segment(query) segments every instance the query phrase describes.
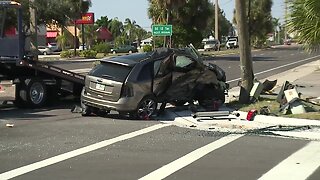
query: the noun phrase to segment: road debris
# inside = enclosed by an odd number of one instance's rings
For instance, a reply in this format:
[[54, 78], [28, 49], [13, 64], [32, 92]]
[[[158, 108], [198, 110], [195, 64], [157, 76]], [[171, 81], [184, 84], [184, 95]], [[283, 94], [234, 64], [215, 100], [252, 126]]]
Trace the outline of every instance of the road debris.
[[7, 123], [6, 126], [6, 127], [13, 128], [14, 126], [15, 125], [11, 123]]

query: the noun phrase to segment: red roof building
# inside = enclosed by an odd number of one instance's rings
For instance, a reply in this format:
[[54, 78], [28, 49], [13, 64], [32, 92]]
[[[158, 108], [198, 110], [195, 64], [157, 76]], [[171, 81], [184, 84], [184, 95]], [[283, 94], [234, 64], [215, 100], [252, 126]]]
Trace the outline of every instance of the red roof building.
[[106, 27], [101, 27], [97, 29], [97, 34], [98, 32], [97, 37], [98, 39], [104, 41], [111, 41], [113, 39], [112, 34]]

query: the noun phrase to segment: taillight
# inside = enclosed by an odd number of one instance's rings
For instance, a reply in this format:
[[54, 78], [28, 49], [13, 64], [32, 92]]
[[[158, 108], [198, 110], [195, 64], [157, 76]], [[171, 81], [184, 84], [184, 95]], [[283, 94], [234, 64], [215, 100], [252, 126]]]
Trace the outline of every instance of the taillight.
[[134, 95], [134, 93], [132, 85], [128, 83], [125, 83], [122, 88], [121, 97], [133, 97]]

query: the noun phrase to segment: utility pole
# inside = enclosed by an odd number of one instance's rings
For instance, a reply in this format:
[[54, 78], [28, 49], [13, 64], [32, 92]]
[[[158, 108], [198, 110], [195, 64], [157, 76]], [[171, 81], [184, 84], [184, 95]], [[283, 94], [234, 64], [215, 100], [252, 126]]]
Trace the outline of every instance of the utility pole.
[[30, 49], [33, 56], [34, 56], [34, 60], [38, 60], [38, 47], [37, 36], [38, 38], [37, 29], [37, 24], [36, 13], [36, 9], [34, 7], [34, 0], [29, 0], [29, 4], [30, 20], [30, 32], [31, 36], [30, 41], [31, 49]]
[[215, 39], [219, 39], [219, 29], [218, 31], [219, 23], [219, 9], [218, 0], [215, 0]]
[[288, 6], [288, 2], [289, 1], [285, 0], [285, 24], [284, 28], [285, 42], [288, 38], [287, 33], [287, 20]]
[[239, 102], [245, 104], [250, 102], [250, 93], [251, 89], [253, 86], [253, 77], [254, 79], [252, 63], [251, 50], [249, 43], [248, 21], [246, 14], [246, 0], [235, 0], [236, 13], [236, 17], [238, 30], [239, 43], [240, 55], [240, 59], [241, 81], [241, 88], [240, 93]]

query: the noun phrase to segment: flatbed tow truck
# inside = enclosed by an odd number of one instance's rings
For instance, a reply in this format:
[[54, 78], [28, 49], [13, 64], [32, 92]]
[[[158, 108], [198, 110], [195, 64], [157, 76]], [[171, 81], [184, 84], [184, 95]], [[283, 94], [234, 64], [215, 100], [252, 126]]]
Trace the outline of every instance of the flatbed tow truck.
[[[49, 99], [55, 99], [60, 94], [68, 92], [79, 96], [84, 85], [85, 76], [57, 67], [50, 65], [47, 63], [36, 60], [28, 53], [25, 33], [23, 29], [22, 12], [21, 4], [13, 1], [0, 1], [0, 79], [0, 102], [9, 101], [13, 101], [14, 104], [19, 107], [41, 107], [46, 104]], [[14, 28], [16, 32], [14, 35], [6, 35], [5, 30], [9, 27], [5, 27], [6, 22], [9, 18], [6, 16], [8, 11], [14, 11], [17, 18], [16, 27]], [[66, 86], [70, 87], [72, 88], [66, 88]]]

